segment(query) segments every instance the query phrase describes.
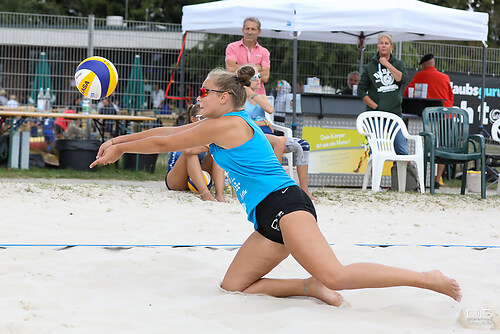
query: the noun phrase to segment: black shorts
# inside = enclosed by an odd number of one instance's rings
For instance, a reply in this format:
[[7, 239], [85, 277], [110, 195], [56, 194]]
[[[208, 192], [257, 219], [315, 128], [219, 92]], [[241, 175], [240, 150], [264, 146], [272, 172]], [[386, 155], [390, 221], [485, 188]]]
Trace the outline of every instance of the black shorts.
[[257, 231], [266, 238], [272, 241], [282, 244], [284, 243], [279, 224], [280, 219], [285, 215], [297, 211], [305, 211], [310, 213], [317, 219], [316, 211], [312, 202], [308, 195], [298, 186], [290, 186], [269, 194], [265, 199], [260, 202], [256, 208], [256, 217], [258, 225]]

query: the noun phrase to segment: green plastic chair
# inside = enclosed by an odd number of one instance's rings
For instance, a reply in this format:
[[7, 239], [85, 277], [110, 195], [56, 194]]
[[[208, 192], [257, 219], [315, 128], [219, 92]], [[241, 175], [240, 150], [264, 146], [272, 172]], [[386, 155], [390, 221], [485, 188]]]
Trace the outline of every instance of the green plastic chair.
[[[424, 109], [422, 114], [423, 120], [423, 132], [419, 134], [424, 136], [424, 175], [426, 175], [427, 162], [430, 162], [430, 177], [433, 178], [435, 174], [435, 163], [448, 164], [463, 164], [463, 169], [461, 189], [461, 195], [465, 194], [467, 178], [467, 165], [469, 161], [481, 160], [481, 198], [486, 198], [485, 162], [485, 141], [483, 136], [479, 134], [475, 134], [469, 135], [469, 119], [467, 111], [457, 108], [435, 107], [429, 107]], [[432, 178], [430, 185], [430, 193], [434, 195], [434, 183]], [[469, 152], [469, 143], [471, 143], [475, 152]]]

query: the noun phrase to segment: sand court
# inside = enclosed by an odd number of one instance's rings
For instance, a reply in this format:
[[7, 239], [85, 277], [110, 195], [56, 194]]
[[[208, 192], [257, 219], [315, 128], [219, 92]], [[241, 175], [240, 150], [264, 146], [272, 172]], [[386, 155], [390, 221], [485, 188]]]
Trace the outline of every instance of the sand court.
[[[316, 206], [320, 227], [342, 263], [370, 261], [422, 271], [438, 268], [461, 283], [463, 298], [461, 304], [436, 293], [413, 288], [366, 289], [340, 292], [348, 303], [343, 307], [335, 308], [311, 298], [298, 297], [281, 299], [271, 297], [224, 293], [218, 286], [238, 247], [253, 230], [240, 204], [229, 197], [229, 203], [204, 203], [189, 192], [167, 191], [162, 182], [137, 182], [62, 180], [0, 180], [0, 207], [1, 211], [0, 290], [2, 309], [0, 316], [0, 333], [182, 333], [193, 332], [216, 333], [291, 333], [374, 332], [395, 333], [448, 332], [467, 333], [499, 327], [500, 293], [498, 259], [500, 255], [499, 224], [500, 196], [491, 196], [481, 201], [478, 196], [401, 194], [397, 193], [363, 193], [358, 190], [329, 189], [320, 192]], [[309, 275], [290, 257], [270, 273], [269, 277], [302, 278]], [[390, 247], [367, 246], [362, 244], [398, 244]]]

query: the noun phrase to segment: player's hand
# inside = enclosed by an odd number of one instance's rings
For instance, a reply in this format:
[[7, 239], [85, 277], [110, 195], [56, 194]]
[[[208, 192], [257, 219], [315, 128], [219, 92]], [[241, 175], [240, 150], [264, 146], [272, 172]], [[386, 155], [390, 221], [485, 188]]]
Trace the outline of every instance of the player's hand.
[[113, 145], [112, 139], [111, 139], [109, 140], [108, 140], [102, 144], [101, 145], [99, 149], [98, 153], [96, 157], [97, 160], [99, 158], [103, 155], [107, 148]]
[[115, 162], [122, 156], [123, 152], [120, 150], [119, 145], [113, 145], [106, 148], [101, 156], [98, 156], [96, 160], [92, 163], [90, 165], [90, 169], [99, 164], [103, 164], [106, 165], [110, 163], [114, 163]]

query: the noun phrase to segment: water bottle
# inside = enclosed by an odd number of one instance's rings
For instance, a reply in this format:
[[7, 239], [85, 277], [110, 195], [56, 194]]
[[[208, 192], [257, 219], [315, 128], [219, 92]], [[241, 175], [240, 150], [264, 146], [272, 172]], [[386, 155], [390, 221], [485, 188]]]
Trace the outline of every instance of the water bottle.
[[48, 112], [52, 111], [51, 110], [51, 97], [50, 88], [47, 88], [44, 98], [45, 100], [45, 110]]
[[89, 113], [90, 105], [91, 103], [90, 99], [86, 98], [83, 98], [82, 103], [82, 113], [86, 115], [90, 114]]
[[[91, 131], [91, 126], [90, 119], [85, 119], [85, 120], [82, 125], [82, 130], [84, 131], [85, 135], [85, 139], [90, 139]], [[82, 114], [85, 115], [89, 115], [91, 103], [90, 99], [87, 98], [83, 98], [82, 103]]]
[[43, 88], [41, 87], [40, 86], [40, 90], [37, 97], [37, 109], [40, 113], [41, 112], [45, 111], [45, 97], [43, 92]]

